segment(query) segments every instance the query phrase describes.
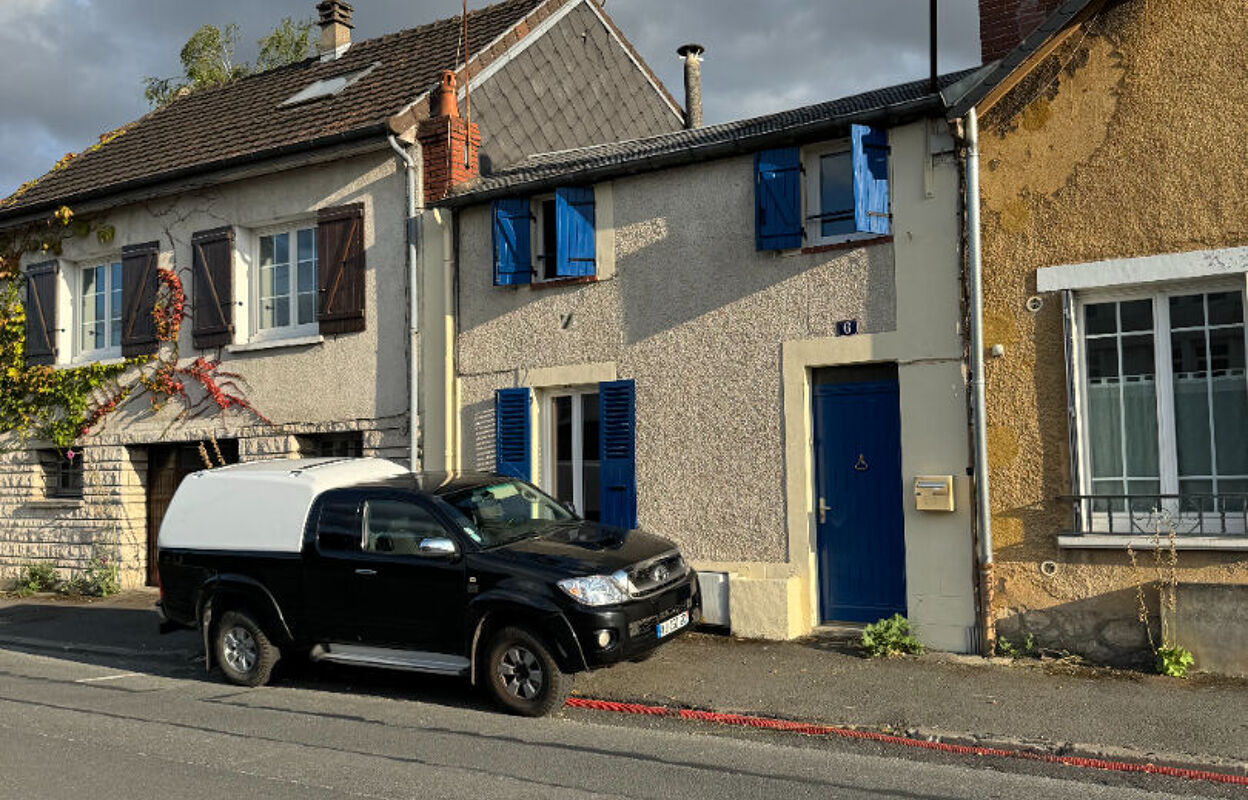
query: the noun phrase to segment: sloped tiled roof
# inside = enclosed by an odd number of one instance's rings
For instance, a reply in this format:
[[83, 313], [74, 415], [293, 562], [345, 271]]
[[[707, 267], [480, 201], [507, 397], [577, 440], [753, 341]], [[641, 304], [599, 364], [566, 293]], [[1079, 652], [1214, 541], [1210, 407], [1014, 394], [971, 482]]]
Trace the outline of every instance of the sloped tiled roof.
[[[930, 113], [944, 113], [944, 102], [940, 94], [931, 92], [928, 79], [892, 86], [852, 96], [744, 120], [639, 139], [534, 155], [463, 186], [443, 204], [457, 206], [479, 202], [523, 188], [539, 189], [556, 181], [592, 182], [620, 175], [658, 169], [826, 137], [855, 122], [900, 122]], [[940, 77], [939, 85], [943, 90], [973, 72], [968, 70]]]
[[[419, 98], [434, 85], [441, 70], [455, 68], [464, 60], [458, 49], [462, 19], [457, 17], [354, 44], [339, 59], [323, 63], [317, 58], [247, 77], [222, 86], [200, 89], [133, 122], [123, 134], [49, 172], [25, 193], [0, 203], [0, 220], [137, 186], [148, 185], [247, 160], [258, 160], [294, 150], [385, 132], [388, 119]], [[477, 54], [548, 0], [508, 0], [470, 13], [468, 53]], [[285, 107], [281, 103], [316, 81], [366, 69], [375, 64], [376, 69], [337, 95]]]

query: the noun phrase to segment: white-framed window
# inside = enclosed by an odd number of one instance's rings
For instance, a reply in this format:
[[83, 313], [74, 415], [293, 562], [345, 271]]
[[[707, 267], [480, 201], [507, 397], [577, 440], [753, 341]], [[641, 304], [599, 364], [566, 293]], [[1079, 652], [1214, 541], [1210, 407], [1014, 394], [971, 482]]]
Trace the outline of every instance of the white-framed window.
[[251, 295], [253, 339], [261, 340], [314, 334], [317, 330], [316, 314], [318, 293], [317, 232], [315, 223], [292, 224], [258, 231], [255, 241], [257, 249]]
[[532, 241], [533, 263], [533, 282], [541, 282], [561, 279], [557, 271], [558, 238], [556, 198], [554, 194], [536, 196], [531, 199], [531, 210], [534, 223]]
[[595, 386], [552, 389], [545, 394], [541, 408], [541, 426], [543, 438], [541, 453], [542, 488], [561, 502], [571, 503], [583, 518], [598, 521], [601, 517], [601, 469], [599, 409], [599, 389]]
[[1243, 286], [1239, 283], [1080, 293], [1076, 301], [1074, 326], [1079, 350], [1077, 389], [1079, 398], [1080, 462], [1079, 495], [1105, 498], [1085, 502], [1081, 512], [1086, 530], [1125, 532], [1155, 509], [1164, 510], [1178, 523], [1179, 533], [1243, 533], [1248, 507], [1248, 380]]
[[107, 260], [102, 263], [87, 264], [79, 268], [73, 282], [74, 308], [74, 358], [80, 362], [120, 357], [122, 329], [122, 265], [120, 261]]

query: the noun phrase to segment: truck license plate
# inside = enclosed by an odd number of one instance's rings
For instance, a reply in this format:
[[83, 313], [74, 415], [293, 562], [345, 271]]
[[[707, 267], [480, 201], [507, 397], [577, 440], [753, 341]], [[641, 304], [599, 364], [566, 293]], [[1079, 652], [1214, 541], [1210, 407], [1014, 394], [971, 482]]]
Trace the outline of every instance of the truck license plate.
[[689, 624], [689, 612], [685, 611], [667, 620], [660, 623], [656, 626], [657, 630], [657, 638], [662, 638], [673, 633]]

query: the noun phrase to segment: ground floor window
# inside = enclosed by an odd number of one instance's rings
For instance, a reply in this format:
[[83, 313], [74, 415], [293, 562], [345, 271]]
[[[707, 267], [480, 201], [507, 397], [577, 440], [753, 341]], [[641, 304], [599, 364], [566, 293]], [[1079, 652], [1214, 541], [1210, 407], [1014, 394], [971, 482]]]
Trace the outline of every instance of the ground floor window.
[[1181, 514], [1243, 517], [1248, 511], [1248, 375], [1245, 369], [1246, 346], [1243, 290], [1229, 287], [1225, 290], [1142, 292], [1115, 298], [1084, 298], [1078, 319], [1082, 351], [1083, 491], [1099, 500], [1090, 501], [1092, 512], [1145, 512], [1161, 507]]
[[39, 451], [39, 459], [44, 476], [45, 496], [50, 499], [80, 499], [83, 495], [83, 459], [81, 451], [48, 449]]
[[597, 521], [601, 518], [600, 495], [601, 462], [600, 457], [599, 394], [595, 387], [552, 394], [548, 399], [547, 445], [543, 450], [544, 457], [543, 470], [547, 491], [558, 500], [572, 504], [583, 518]]
[[306, 457], [358, 458], [363, 456], [363, 437], [362, 432], [351, 432], [324, 434], [311, 434], [298, 436], [297, 439], [300, 455]]

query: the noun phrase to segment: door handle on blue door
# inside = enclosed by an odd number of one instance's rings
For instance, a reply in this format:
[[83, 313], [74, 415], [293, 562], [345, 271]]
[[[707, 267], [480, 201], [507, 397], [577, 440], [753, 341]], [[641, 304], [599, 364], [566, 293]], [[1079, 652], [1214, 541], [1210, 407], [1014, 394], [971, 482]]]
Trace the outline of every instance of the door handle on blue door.
[[373, 569], [361, 568], [355, 569], [355, 574], [361, 576], [367, 577], [376, 575], [377, 571]]
[[819, 523], [822, 524], [826, 523], [826, 513], [832, 509], [826, 504], [825, 499], [826, 498], [820, 497], [818, 501], [818, 507]]

